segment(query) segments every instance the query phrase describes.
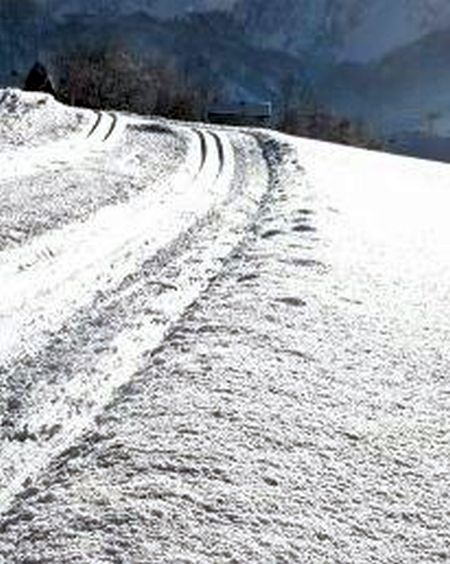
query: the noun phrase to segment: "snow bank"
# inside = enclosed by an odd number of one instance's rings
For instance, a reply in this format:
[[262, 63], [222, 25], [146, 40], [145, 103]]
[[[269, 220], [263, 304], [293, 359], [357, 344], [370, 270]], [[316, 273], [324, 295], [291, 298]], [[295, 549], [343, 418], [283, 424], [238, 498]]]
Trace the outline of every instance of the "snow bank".
[[24, 145], [37, 146], [44, 141], [56, 141], [72, 133], [76, 133], [89, 123], [91, 112], [66, 106], [56, 101], [51, 95], [40, 93], [30, 93], [15, 89], [0, 90], [0, 151]]

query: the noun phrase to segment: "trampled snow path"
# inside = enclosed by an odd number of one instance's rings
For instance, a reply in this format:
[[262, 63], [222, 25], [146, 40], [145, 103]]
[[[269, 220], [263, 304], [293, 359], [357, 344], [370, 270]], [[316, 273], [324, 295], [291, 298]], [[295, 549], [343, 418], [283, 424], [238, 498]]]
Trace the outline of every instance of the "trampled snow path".
[[[0, 305], [0, 364], [7, 369], [22, 358], [36, 358], [51, 336], [56, 334], [79, 310], [89, 306], [98, 294], [113, 294], [123, 281], [138, 274], [144, 262], [165, 252], [171, 253], [170, 268], [177, 271], [170, 284], [171, 292], [153, 295], [152, 314], [140, 313], [127, 320], [104, 354], [98, 356], [94, 367], [87, 372], [81, 369], [68, 380], [56, 383], [29, 382], [35, 387], [25, 414], [14, 423], [39, 438], [39, 446], [33, 441], [4, 441], [0, 456], [0, 504], [3, 512], [28, 481], [34, 478], [50, 460], [69, 447], [93, 423], [95, 418], [112, 399], [117, 389], [129, 381], [140, 368], [144, 353], [148, 354], [160, 344], [173, 324], [198, 297], [222, 268], [222, 262], [239, 244], [245, 235], [249, 220], [256, 212], [268, 184], [263, 178], [238, 196], [232, 186], [236, 176], [233, 149], [226, 133], [194, 129], [185, 164], [155, 192], [148, 191], [126, 203], [103, 207], [86, 222], [73, 224], [45, 234], [18, 248], [0, 254], [0, 278], [2, 285], [2, 299]], [[177, 258], [176, 247], [183, 238], [195, 236], [197, 230], [209, 232], [209, 243], [187, 248]], [[55, 153], [53, 149], [46, 152], [52, 163]], [[140, 293], [135, 284], [131, 291]], [[98, 130], [100, 121], [91, 128]], [[106, 139], [103, 131], [98, 139]], [[43, 150], [29, 149], [40, 154]]]
[[127, 117], [125, 127], [116, 127], [115, 131], [120, 142], [109, 141], [91, 145], [91, 150], [86, 150], [84, 144], [85, 136], [79, 137], [75, 155], [70, 155], [63, 161], [44, 161], [40, 167], [41, 171], [31, 175], [22, 174], [14, 179], [0, 179], [0, 191], [2, 195], [0, 202], [0, 250], [17, 248], [48, 232], [78, 222], [85, 222], [103, 207], [118, 203], [125, 203], [143, 191], [157, 192], [164, 179], [175, 173], [184, 159], [189, 136], [179, 129], [158, 124], [144, 124]]
[[88, 221], [45, 234], [24, 247], [3, 253], [0, 257], [0, 278], [2, 282], [2, 302], [0, 306], [0, 335], [0, 363], [5, 364], [10, 356], [14, 357], [36, 346], [42, 346], [41, 336], [46, 332], [56, 330], [71, 313], [91, 300], [95, 293], [115, 287], [124, 277], [135, 269], [141, 255], [150, 256], [171, 243], [173, 239], [191, 227], [226, 196], [233, 168], [231, 150], [227, 150], [226, 171], [220, 159], [216, 141], [211, 134], [199, 132], [187, 157], [187, 167], [167, 182], [158, 194], [156, 201], [154, 193], [144, 194], [127, 203], [103, 208]]

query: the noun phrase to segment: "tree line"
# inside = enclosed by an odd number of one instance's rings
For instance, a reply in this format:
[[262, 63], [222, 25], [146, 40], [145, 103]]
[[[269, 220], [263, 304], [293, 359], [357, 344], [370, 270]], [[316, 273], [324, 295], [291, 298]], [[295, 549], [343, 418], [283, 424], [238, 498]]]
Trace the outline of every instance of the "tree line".
[[187, 74], [182, 72], [173, 61], [156, 56], [142, 61], [125, 50], [114, 48], [108, 49], [100, 48], [87, 51], [79, 50], [56, 57], [52, 67], [56, 70], [57, 80], [55, 91], [58, 99], [68, 104], [96, 109], [107, 109], [125, 111], [142, 114], [154, 114], [169, 118], [190, 120], [201, 119], [204, 109], [209, 102], [212, 93], [197, 87]]
[[[175, 60], [159, 55], [142, 59], [119, 47], [103, 47], [96, 49], [79, 49], [59, 54], [53, 61], [57, 82], [54, 86], [57, 98], [68, 104], [96, 109], [110, 109], [142, 114], [151, 114], [169, 118], [194, 121], [205, 119], [208, 106], [223, 97], [220, 84], [210, 83], [206, 86], [187, 69], [180, 68]], [[336, 116], [319, 105], [313, 91], [298, 79], [289, 76], [279, 85], [278, 108], [271, 126], [286, 133], [364, 147], [381, 148], [380, 144], [369, 136], [364, 128], [348, 119]]]

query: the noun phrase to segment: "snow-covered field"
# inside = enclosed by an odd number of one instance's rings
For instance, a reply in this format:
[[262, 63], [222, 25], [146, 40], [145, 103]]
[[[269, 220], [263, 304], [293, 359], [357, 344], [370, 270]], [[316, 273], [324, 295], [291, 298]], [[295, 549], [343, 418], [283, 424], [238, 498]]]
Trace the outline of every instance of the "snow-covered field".
[[449, 559], [450, 396], [449, 374], [450, 178], [448, 166], [253, 131], [191, 126], [125, 115], [64, 108], [50, 98], [0, 90], [0, 562], [278, 563], [291, 562], [439, 562]]

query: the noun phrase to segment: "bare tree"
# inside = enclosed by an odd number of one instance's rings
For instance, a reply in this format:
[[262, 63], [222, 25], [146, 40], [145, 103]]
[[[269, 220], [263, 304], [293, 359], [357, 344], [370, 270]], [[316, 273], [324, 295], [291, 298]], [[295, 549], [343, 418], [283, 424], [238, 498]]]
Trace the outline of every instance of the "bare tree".
[[199, 88], [189, 80], [188, 75], [180, 71], [173, 61], [156, 56], [143, 61], [132, 55], [126, 50], [117, 46], [97, 49], [77, 49], [69, 50], [56, 58], [55, 62], [60, 78], [60, 82], [57, 89], [59, 98], [71, 104], [94, 108], [100, 108], [124, 110], [147, 114], [152, 113], [176, 119], [185, 119], [194, 120], [202, 117], [211, 92], [204, 88]]
[[95, 108], [114, 109], [150, 112], [155, 104], [155, 91], [149, 75], [142, 66], [125, 51], [118, 49], [98, 49], [90, 51], [79, 50], [66, 54], [57, 58], [56, 65], [59, 69], [60, 81], [58, 92], [59, 97], [72, 104]]

